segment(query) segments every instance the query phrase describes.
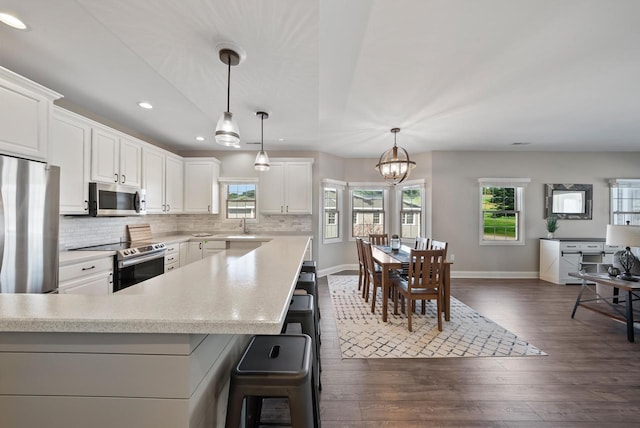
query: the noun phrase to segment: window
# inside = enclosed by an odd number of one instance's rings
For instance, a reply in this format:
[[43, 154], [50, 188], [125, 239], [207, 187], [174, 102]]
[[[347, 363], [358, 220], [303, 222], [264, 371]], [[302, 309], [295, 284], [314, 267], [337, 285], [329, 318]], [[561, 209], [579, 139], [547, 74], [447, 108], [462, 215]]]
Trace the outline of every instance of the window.
[[424, 185], [413, 185], [400, 188], [398, 194], [400, 209], [400, 238], [412, 240], [419, 236], [424, 236], [423, 231], [422, 222], [424, 205], [423, 201]]
[[339, 217], [338, 204], [338, 190], [334, 188], [324, 188], [324, 240], [339, 238], [338, 215]]
[[618, 225], [623, 225], [627, 224], [634, 225], [640, 225], [640, 179], [610, 179], [611, 193], [611, 224]]
[[498, 244], [524, 244], [524, 190], [530, 179], [479, 179], [480, 185], [480, 243], [485, 245]]
[[351, 190], [352, 228], [352, 237], [368, 237], [369, 234], [378, 234], [385, 233], [385, 191], [382, 189], [356, 189]]
[[346, 186], [345, 182], [329, 179], [323, 179], [322, 184], [322, 193], [321, 197], [322, 213], [320, 221], [323, 237], [323, 243], [342, 242], [341, 225], [341, 214], [343, 191]]
[[226, 184], [226, 219], [238, 219], [242, 218], [251, 219], [256, 219], [256, 195], [257, 187], [256, 183], [239, 183], [230, 182]]

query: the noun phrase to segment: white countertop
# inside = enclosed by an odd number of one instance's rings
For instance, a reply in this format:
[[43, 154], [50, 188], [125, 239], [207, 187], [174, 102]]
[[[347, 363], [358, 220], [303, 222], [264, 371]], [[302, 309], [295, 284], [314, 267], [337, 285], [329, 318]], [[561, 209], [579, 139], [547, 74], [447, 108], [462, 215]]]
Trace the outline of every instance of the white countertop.
[[[110, 296], [9, 294], [0, 294], [0, 331], [45, 332], [170, 333], [233, 334], [278, 334], [281, 328], [310, 236], [275, 236], [256, 249], [240, 257], [232, 251], [225, 251], [133, 286]], [[77, 257], [96, 257], [98, 253], [105, 257], [105, 252], [78, 251], [61, 253], [61, 263]]]

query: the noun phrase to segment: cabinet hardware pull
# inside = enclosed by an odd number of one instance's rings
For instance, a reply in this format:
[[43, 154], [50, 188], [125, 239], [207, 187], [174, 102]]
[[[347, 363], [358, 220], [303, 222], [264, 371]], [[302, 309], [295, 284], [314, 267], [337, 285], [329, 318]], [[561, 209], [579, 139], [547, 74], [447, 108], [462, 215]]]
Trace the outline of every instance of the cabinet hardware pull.
[[118, 183], [119, 181], [119, 177], [117, 173], [113, 175], [115, 176], [115, 182]]
[[210, 212], [211, 210], [211, 205], [208, 205], [207, 211]]
[[121, 175], [122, 179], [121, 183], [124, 184], [125, 184], [126, 180], [126, 176], [123, 174]]
[[86, 200], [84, 201], [85, 205], [84, 210], [87, 211], [89, 207], [88, 200]]
[[204, 248], [202, 247], [202, 243], [199, 243], [199, 249], [200, 249]]
[[92, 266], [87, 268], [82, 268], [82, 271], [85, 271], [90, 270], [95, 268], [95, 265]]
[[170, 212], [170, 204], [167, 204], [167, 212]]
[[162, 211], [165, 212], [166, 212], [166, 205], [163, 204], [162, 207]]
[[108, 283], [111, 284], [113, 283], [113, 274], [111, 271], [109, 274], [109, 279]]
[[288, 214], [288, 206], [286, 206], [286, 211]]

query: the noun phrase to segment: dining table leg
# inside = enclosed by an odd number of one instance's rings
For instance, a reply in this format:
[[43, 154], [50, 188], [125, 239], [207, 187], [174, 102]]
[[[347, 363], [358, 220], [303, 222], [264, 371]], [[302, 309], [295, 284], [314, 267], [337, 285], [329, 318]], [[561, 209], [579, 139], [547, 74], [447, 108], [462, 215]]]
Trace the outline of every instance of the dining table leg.
[[383, 322], [387, 322], [387, 314], [388, 298], [390, 286], [389, 281], [390, 281], [389, 276], [389, 268], [386, 266], [382, 266], [382, 318]]
[[445, 321], [450, 321], [450, 267], [449, 263], [446, 263], [444, 268], [443, 289], [443, 307], [445, 315]]

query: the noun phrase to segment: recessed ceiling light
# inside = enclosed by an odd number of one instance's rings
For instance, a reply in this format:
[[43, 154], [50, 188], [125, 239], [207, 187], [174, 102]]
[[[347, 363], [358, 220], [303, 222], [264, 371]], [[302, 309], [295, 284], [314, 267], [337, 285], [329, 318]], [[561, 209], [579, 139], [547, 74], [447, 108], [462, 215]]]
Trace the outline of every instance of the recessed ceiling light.
[[283, 138], [279, 138], [278, 141], [285, 141], [285, 139]]
[[7, 25], [13, 28], [21, 30], [25, 30], [28, 28], [26, 24], [18, 18], [10, 14], [6, 13], [0, 13], [0, 22], [2, 22]]
[[146, 109], [152, 109], [153, 107], [150, 103], [145, 101], [142, 101], [137, 103], [141, 108]]
[[529, 145], [532, 143], [528, 142], [515, 142], [510, 145], [512, 145], [516, 146], [525, 145]]
[[196, 138], [195, 136], [195, 140], [200, 141], [200, 142], [205, 141], [205, 138], [201, 136], [197, 136]]

